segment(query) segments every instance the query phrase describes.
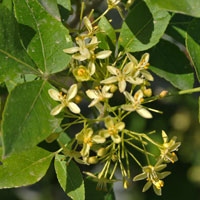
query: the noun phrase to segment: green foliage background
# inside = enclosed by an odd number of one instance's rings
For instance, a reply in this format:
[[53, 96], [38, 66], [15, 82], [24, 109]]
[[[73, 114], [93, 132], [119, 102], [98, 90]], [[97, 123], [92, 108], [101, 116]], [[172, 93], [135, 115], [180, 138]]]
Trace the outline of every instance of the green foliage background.
[[[72, 162], [66, 167], [61, 155], [56, 155], [55, 151], [59, 148], [57, 143], [48, 144], [42, 141], [59, 128], [63, 117], [56, 118], [50, 115], [50, 111], [56, 104], [48, 95], [48, 89], [53, 87], [52, 75], [59, 77], [59, 72], [66, 70], [71, 57], [63, 53], [63, 49], [73, 46], [65, 21], [71, 11], [71, 3], [76, 5], [76, 1], [64, 0], [3, 0], [0, 4], [0, 79], [1, 87], [0, 91], [1, 99], [1, 151], [3, 165], [0, 165], [0, 188], [9, 188], [25, 186], [35, 183], [36, 185], [18, 189], [8, 189], [0, 190], [0, 198], [5, 199], [51, 199], [64, 199], [68, 198], [58, 186], [58, 181], [68, 196], [78, 200], [84, 199], [89, 200], [94, 195], [100, 199], [115, 200], [112, 190], [109, 194], [94, 191], [94, 186], [89, 179], [85, 181], [85, 187], [79, 166]], [[153, 90], [158, 93], [163, 89], [174, 92], [178, 89], [183, 90], [199, 86], [200, 76], [200, 20], [200, 0], [165, 0], [137, 0], [130, 9], [119, 33], [119, 48], [140, 55], [144, 51], [150, 53], [150, 68], [156, 79], [153, 85]], [[140, 192], [143, 184], [133, 183], [128, 191], [122, 191], [127, 195], [126, 199], [146, 200], [163, 199], [199, 199], [200, 169], [200, 144], [198, 116], [199, 111], [198, 104], [198, 95], [186, 96], [173, 97], [154, 103], [152, 107], [163, 111], [164, 115], [155, 114], [154, 118], [148, 121], [135, 115], [131, 115], [127, 120], [130, 127], [136, 131], [150, 131], [154, 129], [158, 131], [164, 129], [171, 135], [177, 135], [182, 144], [179, 154], [180, 161], [175, 165], [171, 166], [172, 175], [166, 181], [162, 197], [157, 197], [150, 191], [144, 194]], [[107, 32], [107, 38], [99, 35], [102, 49], [112, 49], [112, 45], [108, 45], [109, 42], [114, 44], [116, 40], [115, 32], [104, 17], [98, 25]], [[70, 139], [63, 132], [58, 139], [66, 142]], [[55, 174], [52, 160], [55, 155]], [[114, 188], [115, 196], [120, 191]], [[36, 183], [47, 173], [47, 174], [40, 182]], [[63, 16], [63, 9], [67, 14]], [[26, 198], [26, 193], [31, 196]]]

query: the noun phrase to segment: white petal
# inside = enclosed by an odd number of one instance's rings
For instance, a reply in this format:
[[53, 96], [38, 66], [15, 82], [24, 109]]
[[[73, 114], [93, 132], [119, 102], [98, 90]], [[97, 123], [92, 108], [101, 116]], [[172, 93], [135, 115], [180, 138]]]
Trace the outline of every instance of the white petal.
[[90, 51], [86, 48], [80, 48], [80, 54], [86, 58], [87, 59], [89, 59], [91, 56]]
[[114, 125], [114, 121], [112, 117], [108, 116], [105, 120], [105, 125], [107, 129], [112, 128]]
[[103, 86], [102, 91], [103, 94], [107, 93], [110, 89], [112, 87], [108, 85], [104, 85], [106, 86]]
[[126, 87], [126, 82], [127, 81], [123, 80], [118, 82], [119, 90], [121, 93], [125, 91]]
[[73, 48], [64, 49], [63, 51], [66, 53], [71, 54], [75, 53], [79, 51], [79, 47], [71, 47]]
[[147, 53], [143, 54], [143, 56], [141, 58], [140, 63], [139, 63], [141, 67], [142, 67], [146, 66], [149, 60], [149, 53]]
[[125, 123], [123, 122], [119, 122], [115, 124], [116, 129], [122, 131], [125, 127]]
[[96, 135], [91, 139], [98, 144], [100, 143], [104, 143], [105, 142], [105, 138], [99, 135]]
[[87, 17], [86, 15], [83, 19], [83, 22], [86, 27], [87, 28], [90, 33], [93, 29], [92, 25], [90, 21]]
[[78, 89], [78, 88], [77, 84], [73, 84], [73, 86], [72, 84], [68, 91], [67, 96], [67, 98], [66, 98], [68, 101], [75, 97], [77, 93]]
[[119, 69], [111, 66], [107, 66], [107, 70], [112, 74], [117, 76], [119, 73]]
[[75, 54], [71, 56], [73, 57], [71, 58], [75, 58], [74, 59], [79, 61], [83, 61], [87, 59], [88, 58], [80, 54]]
[[117, 77], [115, 76], [111, 76], [113, 77], [110, 77], [100, 82], [100, 83], [105, 84], [110, 84], [116, 82], [117, 82]]
[[127, 53], [127, 55], [129, 59], [134, 65], [135, 66], [139, 65], [138, 64], [138, 61], [137, 60], [134, 56], [129, 53]]
[[148, 119], [152, 118], [152, 115], [147, 109], [140, 107], [141, 108], [137, 108], [136, 111], [139, 115], [143, 117]]
[[126, 64], [123, 69], [123, 74], [127, 74], [126, 75], [132, 72], [133, 70], [133, 64], [134, 63], [130, 62]]
[[49, 89], [48, 92], [51, 98], [55, 100], [56, 101], [61, 101], [61, 95], [57, 90], [53, 89]]
[[155, 80], [154, 79], [150, 72], [146, 70], [141, 70], [142, 75], [148, 80], [151, 81]]
[[135, 111], [135, 107], [134, 109], [133, 105], [129, 104], [124, 104], [126, 105], [122, 105], [121, 108], [124, 110], [131, 112], [131, 111]]
[[96, 67], [93, 61], [92, 63], [91, 60], [88, 65], [89, 72], [91, 76], [95, 73], [96, 69]]
[[134, 104], [135, 102], [135, 101], [131, 94], [126, 91], [123, 93], [128, 100]]
[[143, 83], [144, 82], [143, 79], [139, 78], [137, 78], [133, 79], [131, 76], [127, 76], [126, 78], [126, 82], [127, 81], [132, 84], [137, 85], [139, 85]]
[[112, 97], [114, 95], [111, 93], [104, 93], [103, 96], [104, 98], [108, 99]]
[[113, 135], [111, 135], [111, 137], [115, 144], [116, 143], [120, 143], [121, 141], [121, 137], [119, 135], [115, 134]]
[[87, 106], [90, 107], [95, 106], [99, 101], [99, 99], [95, 99]]
[[59, 114], [64, 107], [64, 105], [62, 104], [57, 105], [55, 108], [52, 109], [50, 114], [52, 115], [56, 115]]
[[112, 52], [113, 51], [107, 50], [103, 51], [102, 51], [96, 54], [96, 58], [100, 59], [104, 59], [110, 56]]
[[96, 90], [87, 90], [86, 93], [88, 97], [92, 99], [96, 99], [100, 97], [99, 96]]
[[72, 112], [78, 114], [76, 113], [80, 113], [80, 108], [74, 103], [73, 102], [69, 102], [68, 107], [71, 111]]
[[110, 136], [110, 134], [108, 130], [104, 129], [103, 129], [99, 131], [99, 135], [100, 135], [105, 138], [111, 137]]
[[87, 128], [84, 132], [84, 136], [87, 138], [90, 138], [93, 134], [93, 130], [91, 128]]

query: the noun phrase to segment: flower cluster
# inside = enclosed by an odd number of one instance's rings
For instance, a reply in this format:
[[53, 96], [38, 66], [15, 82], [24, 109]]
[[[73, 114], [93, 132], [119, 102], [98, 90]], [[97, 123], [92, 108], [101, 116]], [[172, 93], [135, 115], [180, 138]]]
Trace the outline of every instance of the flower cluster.
[[[51, 110], [51, 115], [57, 116], [62, 110], [66, 118], [72, 119], [71, 121], [62, 124], [63, 130], [67, 130], [70, 127], [77, 124], [82, 124], [82, 128], [80, 132], [76, 133], [70, 144], [66, 145], [62, 143], [63, 153], [69, 161], [72, 159], [81, 164], [89, 165], [93, 164], [102, 163], [104, 168], [96, 175], [89, 172], [85, 173], [98, 182], [97, 189], [102, 189], [106, 190], [106, 183], [110, 184], [118, 180], [113, 178], [117, 168], [120, 168], [124, 187], [126, 189], [129, 185], [129, 181], [131, 178], [129, 160], [132, 159], [141, 167], [142, 173], [133, 178], [134, 181], [145, 179], [148, 180], [143, 189], [144, 192], [152, 186], [156, 194], [160, 195], [164, 183], [163, 179], [171, 172], [160, 172], [166, 167], [169, 162], [174, 163], [177, 159], [177, 155], [173, 152], [178, 150], [180, 143], [176, 142], [176, 138], [172, 138], [169, 142], [166, 133], [162, 130], [163, 144], [159, 144], [146, 134], [142, 133], [137, 133], [128, 129], [123, 119], [135, 111], [139, 116], [150, 120], [153, 116], [151, 111], [156, 111], [144, 105], [154, 100], [159, 97], [152, 96], [151, 83], [154, 79], [148, 69], [150, 55], [146, 53], [142, 55], [139, 61], [131, 54], [127, 52], [119, 52], [115, 57], [111, 50], [103, 50], [98, 46], [101, 42], [99, 35], [106, 35], [97, 24], [95, 27], [94, 24], [86, 15], [82, 20], [83, 24], [75, 37], [74, 43], [74, 47], [62, 50], [66, 53], [72, 56], [72, 60], [67, 69], [73, 83], [68, 90], [62, 88], [52, 89], [48, 91], [51, 98], [61, 103]], [[129, 146], [146, 156], [147, 165], [143, 166], [130, 149]], [[149, 143], [156, 146], [160, 151], [160, 156], [156, 159], [154, 155], [146, 150]], [[81, 109], [83, 105], [77, 105], [81, 101], [76, 101], [77, 97], [84, 100], [90, 110], [86, 113]], [[108, 0], [108, 7], [119, 9], [119, 5], [120, 1], [112, 0]], [[118, 96], [122, 99], [121, 103], [116, 105], [115, 100]], [[156, 160], [154, 167], [150, 162], [149, 156]], [[62, 90], [62, 92], [57, 91]]]

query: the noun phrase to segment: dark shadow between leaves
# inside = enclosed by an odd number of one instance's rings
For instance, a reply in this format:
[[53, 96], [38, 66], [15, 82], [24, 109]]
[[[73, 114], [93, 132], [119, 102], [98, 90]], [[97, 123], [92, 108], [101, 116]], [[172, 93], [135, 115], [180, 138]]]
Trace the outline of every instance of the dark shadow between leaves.
[[153, 29], [154, 31], [153, 17], [149, 9], [145, 3], [144, 2], [140, 2], [135, 6], [127, 17], [125, 21], [130, 30], [133, 34], [140, 42], [144, 44], [148, 44], [150, 41], [152, 35]]
[[151, 65], [164, 71], [174, 74], [188, 74], [193, 72], [192, 68], [189, 61], [186, 57], [184, 53], [175, 45], [170, 42], [165, 40], [161, 40], [156, 46], [149, 51], [150, 55], [151, 55], [150, 58]]

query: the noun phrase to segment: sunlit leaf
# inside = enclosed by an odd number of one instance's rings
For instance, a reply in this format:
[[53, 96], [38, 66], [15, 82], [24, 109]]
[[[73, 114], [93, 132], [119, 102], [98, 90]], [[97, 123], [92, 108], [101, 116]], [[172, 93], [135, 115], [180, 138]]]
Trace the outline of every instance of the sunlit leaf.
[[[34, 148], [22, 153], [15, 153], [9, 157], [5, 159], [2, 160], [0, 156], [0, 162], [2, 163], [0, 166], [0, 188], [8, 188], [24, 186], [32, 184], [37, 182], [45, 175], [48, 168], [53, 157], [54, 157], [54, 153], [49, 152], [38, 147], [34, 147]], [[2, 155], [2, 148], [0, 148], [0, 155]]]
[[61, 71], [61, 70], [65, 69], [70, 61], [71, 56], [63, 52], [63, 50], [72, 46], [71, 37], [70, 37], [67, 29], [63, 26], [61, 22], [58, 21], [53, 17], [47, 13], [45, 9], [41, 6], [39, 2], [34, 0], [14, 0], [15, 10], [16, 16], [19, 23], [26, 25], [30, 27], [36, 31], [35, 35], [29, 44], [27, 49], [29, 54], [38, 66], [45, 74], [49, 74]]
[[84, 200], [85, 198], [85, 191], [83, 179], [79, 169], [77, 165], [72, 161], [68, 164], [67, 163], [65, 160], [65, 156], [61, 155], [56, 155], [55, 162], [55, 168], [58, 180], [61, 186], [68, 196], [75, 200]]
[[2, 128], [2, 134], [4, 151], [4, 155], [16, 152], [20, 152], [33, 147], [50, 135], [59, 126], [61, 119], [51, 116], [50, 113], [51, 109], [56, 105], [56, 102], [52, 100], [48, 94], [48, 90], [53, 87], [49, 83], [42, 81], [35, 81], [22, 84], [18, 86], [9, 94], [7, 102], [4, 111], [3, 115]]
[[191, 58], [195, 68], [198, 79], [200, 82], [200, 33], [200, 19], [194, 19], [190, 24], [187, 31], [186, 40], [186, 46], [189, 54]]
[[129, 13], [127, 17], [123, 23], [122, 28], [119, 39], [119, 44], [128, 52], [133, 52], [142, 51], [150, 48], [160, 41], [160, 39], [164, 33], [166, 29], [170, 19], [170, 16], [167, 11], [160, 10], [160, 9], [152, 6], [149, 0], [144, 1], [146, 2], [141, 1], [132, 8]]

